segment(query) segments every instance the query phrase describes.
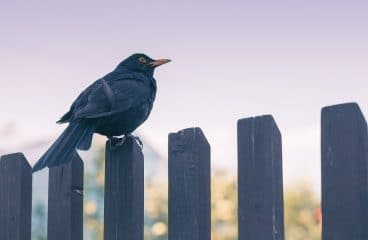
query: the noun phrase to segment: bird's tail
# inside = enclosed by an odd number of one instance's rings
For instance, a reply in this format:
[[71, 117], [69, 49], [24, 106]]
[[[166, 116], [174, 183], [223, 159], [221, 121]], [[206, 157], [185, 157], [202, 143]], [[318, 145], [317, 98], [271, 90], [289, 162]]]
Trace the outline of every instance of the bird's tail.
[[47, 166], [50, 167], [57, 166], [69, 162], [76, 153], [76, 149], [84, 150], [88, 150], [91, 146], [92, 138], [95, 128], [95, 124], [85, 121], [71, 122], [69, 125], [59, 137], [47, 151], [38, 161], [33, 168], [33, 172], [40, 170]]

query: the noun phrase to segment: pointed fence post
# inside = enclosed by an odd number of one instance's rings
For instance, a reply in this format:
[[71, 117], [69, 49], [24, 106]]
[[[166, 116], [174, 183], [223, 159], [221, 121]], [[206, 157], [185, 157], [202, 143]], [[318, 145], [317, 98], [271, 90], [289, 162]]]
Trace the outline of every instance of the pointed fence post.
[[0, 240], [31, 240], [31, 220], [32, 198], [32, 169], [31, 167], [21, 152], [15, 154], [5, 155], [0, 158]]
[[122, 146], [115, 146], [111, 147], [109, 140], [106, 144], [105, 182], [104, 219], [104, 240], [143, 240], [144, 212], [144, 158], [140, 147], [137, 143], [135, 139], [127, 138]]
[[362, 113], [356, 103], [349, 103], [348, 104], [336, 105], [323, 108], [322, 113], [322, 219], [323, 223], [322, 236], [322, 240], [344, 240], [349, 239], [360, 240], [364, 240], [368, 239], [368, 145], [367, 124]]
[[267, 239], [280, 240], [284, 239], [283, 197], [282, 162], [281, 135], [275, 122], [272, 116], [268, 115], [259, 117], [242, 119], [238, 121], [238, 216], [239, 240], [262, 240]]
[[211, 213], [210, 198], [211, 194], [210, 189], [210, 146], [200, 128], [189, 128], [176, 133], [169, 134], [169, 236], [168, 240], [211, 240]]
[[49, 168], [49, 180], [48, 217], [47, 240], [83, 240], [83, 189], [84, 167], [84, 163], [77, 153], [75, 153], [72, 160], [69, 163], [55, 167]]

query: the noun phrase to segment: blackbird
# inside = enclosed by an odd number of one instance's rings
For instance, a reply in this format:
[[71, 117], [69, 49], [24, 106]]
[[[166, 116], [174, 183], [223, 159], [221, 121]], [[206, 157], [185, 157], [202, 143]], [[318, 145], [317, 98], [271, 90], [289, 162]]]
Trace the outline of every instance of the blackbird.
[[88, 150], [91, 146], [93, 134], [96, 133], [106, 136], [111, 140], [115, 137], [124, 135], [123, 139], [132, 136], [131, 133], [147, 119], [152, 109], [156, 93], [156, 80], [153, 78], [154, 68], [171, 61], [167, 59], [163, 59], [155, 60], [144, 54], [134, 54], [124, 60], [111, 72], [93, 83], [80, 94], [71, 106], [69, 111], [61, 117], [58, 123], [70, 123], [64, 131], [41, 158], [38, 161], [33, 168], [34, 172], [42, 169], [47, 166], [49, 167], [56, 166], [69, 162], [77, 149], [82, 150]]

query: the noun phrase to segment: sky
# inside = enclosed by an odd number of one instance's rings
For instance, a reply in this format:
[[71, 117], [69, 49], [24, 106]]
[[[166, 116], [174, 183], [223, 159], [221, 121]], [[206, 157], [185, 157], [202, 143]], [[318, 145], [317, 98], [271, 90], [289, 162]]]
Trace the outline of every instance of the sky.
[[[173, 61], [157, 70], [155, 74], [158, 87], [157, 99], [151, 116], [139, 131], [166, 156], [167, 134], [189, 127], [200, 126], [211, 144], [213, 168], [224, 167], [236, 173], [236, 121], [241, 118], [267, 114], [273, 115], [282, 133], [283, 145], [284, 181], [289, 185], [299, 179], [306, 179], [319, 189], [320, 173], [320, 111], [323, 106], [353, 101], [359, 103], [363, 112], [368, 116], [368, 30], [368, 1], [326, 1], [322, 0], [266, 1], [127, 1], [32, 1], [3, 1], [0, 11], [0, 70], [0, 131], [4, 132], [0, 143], [10, 151], [26, 151], [20, 146], [42, 139], [55, 139], [65, 126], [56, 125], [55, 121], [67, 110], [80, 91], [113, 69], [122, 60], [134, 52], [143, 52], [154, 58], [169, 58]], [[29, 160], [32, 164], [37, 160], [37, 156]], [[47, 150], [41, 149], [38, 156]]]

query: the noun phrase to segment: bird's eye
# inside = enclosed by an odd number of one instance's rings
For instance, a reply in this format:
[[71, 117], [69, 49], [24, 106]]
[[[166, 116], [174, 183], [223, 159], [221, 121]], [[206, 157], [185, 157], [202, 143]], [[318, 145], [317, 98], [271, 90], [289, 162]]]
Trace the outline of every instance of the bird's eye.
[[145, 63], [147, 62], [146, 58], [142, 57], [141, 56], [138, 60], [140, 61], [138, 62]]

